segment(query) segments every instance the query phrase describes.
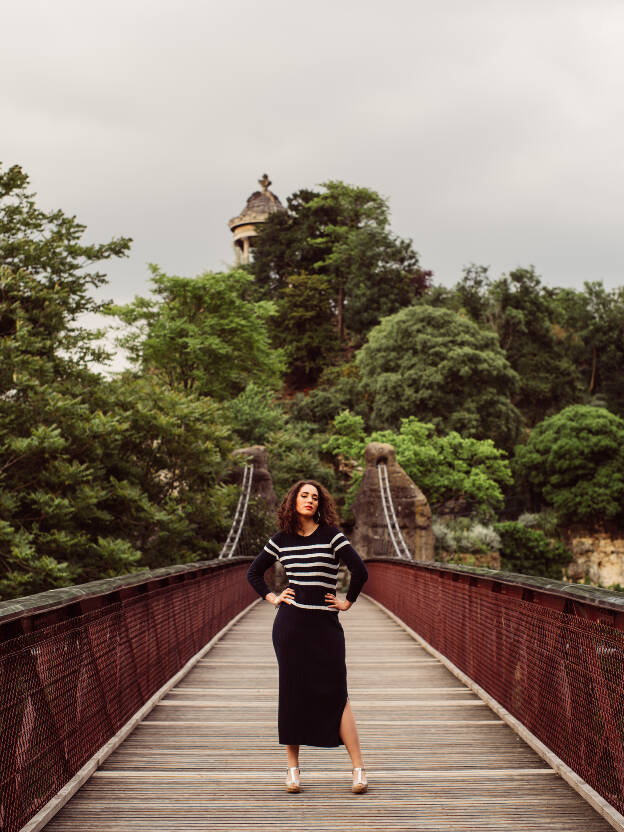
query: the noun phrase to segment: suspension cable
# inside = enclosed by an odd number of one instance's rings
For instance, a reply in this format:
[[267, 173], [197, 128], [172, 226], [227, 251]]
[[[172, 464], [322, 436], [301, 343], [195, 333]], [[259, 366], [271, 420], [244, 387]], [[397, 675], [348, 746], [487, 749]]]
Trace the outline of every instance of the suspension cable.
[[392, 544], [396, 553], [399, 558], [412, 559], [409, 550], [401, 532], [395, 510], [392, 498], [386, 464], [380, 462], [377, 466], [381, 499], [386, 523]]
[[245, 522], [250, 494], [253, 475], [253, 464], [246, 464], [243, 473], [243, 479], [241, 485], [241, 490], [234, 517], [227, 539], [219, 555], [219, 559], [231, 558], [236, 550], [242, 529]]
[[392, 497], [387, 469], [387, 465], [383, 464], [383, 473], [386, 485], [388, 503], [390, 507], [392, 516], [394, 522], [396, 535], [399, 542], [399, 544], [407, 559], [412, 559], [411, 554], [404, 538], [401, 532]]

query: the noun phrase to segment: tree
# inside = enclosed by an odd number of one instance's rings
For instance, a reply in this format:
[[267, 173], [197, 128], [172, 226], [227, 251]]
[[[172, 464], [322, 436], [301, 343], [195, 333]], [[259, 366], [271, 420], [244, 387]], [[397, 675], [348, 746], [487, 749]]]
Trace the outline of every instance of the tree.
[[440, 431], [456, 431], [465, 437], [490, 438], [500, 447], [508, 448], [516, 442], [521, 424], [520, 414], [509, 399], [517, 389], [518, 377], [509, 365], [494, 333], [482, 330], [473, 322], [449, 310], [419, 305], [404, 309], [383, 319], [369, 334], [368, 341], [358, 352], [355, 359], [361, 375], [361, 388], [372, 400], [370, 420], [372, 427], [394, 429], [399, 427], [401, 418], [413, 416], [431, 423]]
[[511, 366], [519, 375], [519, 388], [512, 400], [522, 413], [528, 425], [532, 426], [564, 406], [578, 402], [579, 395], [578, 373], [569, 354], [568, 341], [563, 332], [555, 326], [555, 309], [551, 290], [544, 289], [539, 278], [532, 267], [528, 269], [519, 268], [491, 284], [488, 290], [490, 304], [487, 315]]
[[78, 315], [102, 308], [89, 294], [90, 290], [106, 282], [103, 274], [85, 271], [94, 260], [124, 254], [130, 241], [121, 239], [108, 245], [82, 246], [80, 236], [85, 227], [58, 211], [45, 214], [24, 190], [27, 180], [17, 167], [0, 176], [0, 250], [7, 265], [0, 264], [0, 597], [10, 597], [168, 563], [213, 556], [224, 536], [236, 496], [234, 488], [219, 485], [233, 443], [219, 406], [211, 400], [164, 386], [155, 376], [142, 380], [127, 374], [111, 383], [89, 369], [88, 361], [104, 357], [92, 334], [79, 326]]
[[240, 445], [264, 444], [270, 434], [285, 428], [286, 418], [280, 403], [276, 402], [274, 395], [270, 389], [259, 387], [255, 382], [250, 382], [245, 389], [235, 398], [224, 404], [225, 421], [233, 430]]
[[532, 430], [526, 444], [516, 447], [513, 469], [519, 479], [527, 482], [536, 499], [546, 503], [555, 509], [563, 522], [583, 522], [592, 525], [607, 519], [621, 522], [624, 518], [624, 420], [604, 408], [585, 405], [573, 405], [546, 419]]
[[465, 500], [472, 511], [484, 518], [491, 518], [504, 501], [501, 486], [512, 483], [511, 473], [505, 452], [495, 447], [492, 441], [464, 437], [453, 431], [444, 435], [437, 435], [433, 424], [421, 422], [414, 417], [403, 418], [398, 432], [389, 430], [377, 431], [366, 437], [362, 418], [345, 411], [334, 420], [334, 431], [323, 448], [348, 463], [352, 461], [362, 464], [365, 446], [370, 442], [387, 442], [395, 448], [398, 462], [423, 491], [430, 503], [435, 504], [458, 498]]
[[333, 305], [340, 342], [345, 341], [345, 327], [361, 342], [364, 334], [383, 317], [412, 302], [427, 287], [430, 274], [420, 269], [418, 257], [410, 242], [397, 237], [389, 231], [389, 211], [387, 201], [374, 191], [366, 188], [351, 186], [339, 181], [330, 181], [323, 184], [324, 191], [300, 190], [287, 199], [287, 211], [271, 214], [257, 238], [252, 269], [258, 283], [272, 298], [292, 275], [303, 273], [325, 275], [333, 294]]
[[107, 311], [134, 328], [119, 339], [119, 344], [129, 351], [131, 359], [141, 371], [154, 373], [172, 386], [222, 400], [238, 395], [252, 381], [262, 385], [277, 385], [284, 367], [282, 352], [271, 348], [267, 322], [277, 311], [272, 301], [251, 299], [252, 276], [238, 268], [228, 273], [207, 272], [195, 278], [170, 277], [151, 265], [154, 298], [136, 297], [133, 303], [123, 306], [110, 306]]
[[[101, 311], [106, 302], [94, 300], [90, 291], [106, 283], [106, 274], [89, 270], [95, 263], [129, 254], [131, 238], [119, 237], [103, 244], [87, 244], [80, 241], [86, 229], [74, 216], [68, 216], [60, 210], [45, 211], [37, 207], [34, 193], [28, 192], [29, 177], [17, 164], [4, 171], [0, 164], [0, 264], [5, 267], [4, 280], [21, 281], [26, 293], [19, 304], [23, 320], [36, 319], [39, 331], [49, 335], [46, 345], [48, 357], [53, 358], [56, 373], [68, 366], [67, 357], [75, 370], [76, 362], [85, 367], [88, 360], [101, 361], [106, 359], [106, 351], [96, 344], [103, 333], [87, 329], [78, 322], [81, 315]], [[38, 306], [41, 300], [37, 289], [44, 289], [63, 301], [53, 304], [54, 315], [43, 316]], [[0, 324], [0, 337], [12, 335], [16, 323], [5, 306]]]
[[0, 400], [0, 503], [3, 521], [0, 527], [0, 593], [6, 597], [123, 573], [142, 568], [196, 560], [216, 555], [218, 539], [223, 539], [233, 493], [216, 485], [224, 472], [232, 442], [215, 402], [171, 389], [154, 379], [139, 380], [125, 376], [110, 383], [95, 377], [74, 392], [58, 382], [32, 386], [22, 398], [23, 380], [15, 394]]
[[624, 291], [622, 287], [607, 292], [602, 282], [585, 282], [583, 292], [569, 289], [555, 289], [554, 296], [556, 321], [566, 335], [567, 344], [581, 380], [581, 390], [585, 398], [600, 397], [608, 408], [619, 415], [624, 417], [624, 380], [621, 369], [624, 365]]
[[299, 388], [316, 382], [324, 367], [328, 366], [336, 356], [339, 348], [338, 338], [331, 310], [331, 291], [327, 278], [321, 275], [309, 274], [298, 274], [290, 277], [279, 292], [276, 315], [272, 322], [273, 342], [283, 349], [287, 361], [288, 380], [293, 387]]
[[363, 417], [368, 417], [369, 408], [360, 388], [360, 376], [358, 368], [352, 360], [326, 367], [322, 373], [317, 386], [306, 395], [298, 392], [289, 403], [289, 415], [294, 421], [313, 422], [322, 430], [327, 430], [336, 416], [345, 409], [349, 410]]
[[494, 524], [494, 528], [501, 540], [501, 568], [506, 571], [560, 580], [564, 577], [564, 570], [573, 558], [572, 554], [560, 541], [548, 538], [542, 531], [530, 529], [516, 522], [502, 522]]
[[562, 322], [561, 304], [558, 298], [559, 291], [543, 286], [533, 267], [516, 269], [496, 280], [489, 276], [487, 267], [473, 264], [465, 268], [462, 278], [451, 291], [443, 287], [434, 287], [421, 299], [426, 305], [446, 308], [467, 316], [481, 327], [495, 332], [511, 366], [518, 374], [519, 382], [517, 391], [512, 395], [512, 401], [522, 414], [527, 425], [531, 426], [565, 406], [583, 400], [579, 369], [577, 362], [579, 339], [570, 326]]

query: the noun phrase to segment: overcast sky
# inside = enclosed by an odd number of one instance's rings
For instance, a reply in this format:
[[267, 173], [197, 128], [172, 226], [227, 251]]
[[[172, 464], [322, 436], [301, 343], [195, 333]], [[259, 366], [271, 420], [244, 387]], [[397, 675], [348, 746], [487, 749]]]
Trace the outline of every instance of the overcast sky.
[[268, 172], [279, 197], [333, 178], [373, 188], [389, 199], [393, 230], [413, 240], [424, 267], [433, 269], [437, 281], [452, 286], [468, 262], [490, 265], [494, 275], [533, 263], [547, 284], [581, 287], [584, 280], [602, 279], [609, 288], [624, 284], [624, 4], [619, 0], [514, 0], [460, 0], [434, 3], [417, 0], [266, 0], [262, 2], [211, 0], [21, 0], [3, 7], [0, 57], [2, 126], [0, 160], [23, 165], [44, 208], [61, 208], [88, 225], [87, 240], [102, 242], [118, 234], [134, 237], [131, 258], [110, 267], [109, 295], [121, 302], [148, 291], [147, 262], [156, 262], [168, 273], [192, 276], [206, 269], [223, 269], [233, 258], [228, 220], [240, 212], [262, 173]]

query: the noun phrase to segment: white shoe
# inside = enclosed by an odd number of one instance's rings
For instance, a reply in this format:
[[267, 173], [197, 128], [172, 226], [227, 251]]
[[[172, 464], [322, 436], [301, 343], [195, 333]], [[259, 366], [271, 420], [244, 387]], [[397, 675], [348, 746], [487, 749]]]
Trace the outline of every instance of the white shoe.
[[286, 791], [290, 793], [298, 793], [300, 790], [300, 771], [299, 767], [289, 767], [287, 770], [287, 776], [285, 782]]
[[365, 773], [365, 769], [359, 767], [352, 769], [353, 779], [352, 792], [355, 794], [365, 793], [367, 791], [368, 785]]

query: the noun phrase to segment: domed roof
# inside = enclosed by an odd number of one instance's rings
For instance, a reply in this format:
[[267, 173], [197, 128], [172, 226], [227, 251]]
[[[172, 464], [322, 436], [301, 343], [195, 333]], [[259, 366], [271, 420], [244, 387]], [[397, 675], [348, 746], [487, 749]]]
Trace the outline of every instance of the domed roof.
[[237, 227], [244, 224], [252, 224], [264, 222], [271, 213], [278, 211], [284, 211], [285, 209], [279, 199], [273, 192], [269, 190], [269, 186], [272, 184], [266, 172], [258, 182], [262, 186], [262, 190], [252, 193], [240, 215], [231, 219], [228, 224], [232, 232]]

